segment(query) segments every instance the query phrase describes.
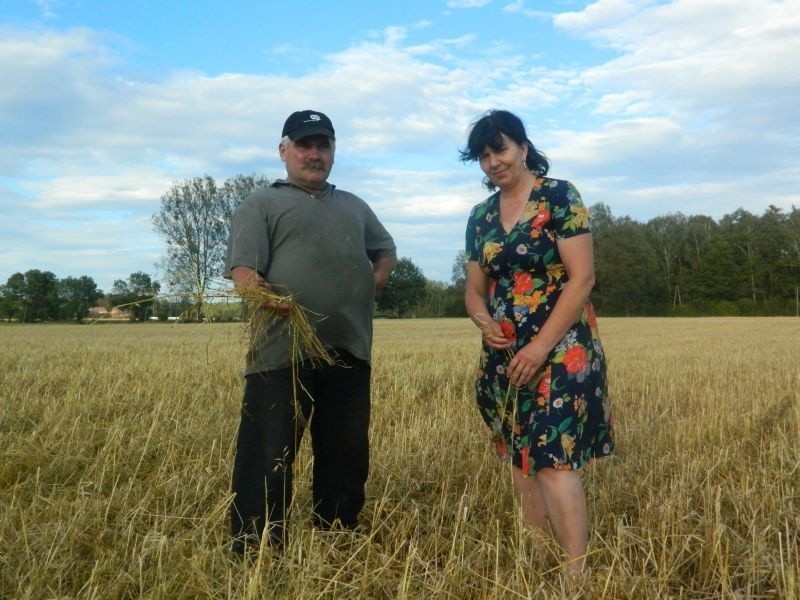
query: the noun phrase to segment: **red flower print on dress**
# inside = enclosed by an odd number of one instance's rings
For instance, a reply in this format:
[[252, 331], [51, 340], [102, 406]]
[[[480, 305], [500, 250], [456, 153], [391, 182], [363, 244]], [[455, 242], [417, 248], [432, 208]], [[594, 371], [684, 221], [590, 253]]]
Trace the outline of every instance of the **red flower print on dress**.
[[584, 308], [586, 319], [588, 324], [593, 330], [597, 330], [597, 323], [596, 314], [594, 309], [592, 303], [587, 303]]
[[502, 332], [506, 339], [512, 341], [516, 340], [516, 330], [514, 325], [511, 321], [507, 320], [502, 320], [500, 325]]
[[504, 437], [500, 437], [495, 440], [495, 447], [499, 458], [504, 459], [509, 457], [509, 453]]
[[532, 228], [537, 229], [541, 229], [550, 219], [551, 214], [549, 210], [540, 210], [534, 218], [531, 224]]
[[533, 278], [530, 272], [518, 272], [514, 274], [514, 278], [515, 286], [514, 284], [513, 294], [519, 296], [524, 295], [533, 289]]
[[546, 396], [550, 395], [550, 390], [551, 376], [549, 370], [542, 378], [538, 385], [537, 390], [541, 395]]
[[564, 354], [563, 362], [565, 365], [568, 373], [573, 374], [581, 372], [585, 370], [587, 358], [587, 351], [581, 346], [573, 346]]
[[521, 470], [524, 475], [528, 475], [530, 473], [529, 454], [530, 448], [526, 447], [521, 449], [520, 454], [521, 452]]

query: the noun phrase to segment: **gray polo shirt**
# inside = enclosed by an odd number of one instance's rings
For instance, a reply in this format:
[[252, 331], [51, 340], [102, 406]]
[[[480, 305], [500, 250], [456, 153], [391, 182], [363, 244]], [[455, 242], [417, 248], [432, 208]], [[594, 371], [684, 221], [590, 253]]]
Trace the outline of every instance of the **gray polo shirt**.
[[[358, 197], [329, 185], [324, 192], [314, 196], [284, 180], [276, 180], [268, 188], [254, 192], [238, 207], [233, 216], [227, 254], [225, 276], [229, 277], [234, 266], [245, 266], [256, 270], [279, 294], [291, 294], [294, 300], [309, 311], [307, 315], [324, 346], [342, 348], [359, 358], [369, 362], [371, 352], [374, 297], [374, 278], [371, 261], [396, 254], [395, 243], [366, 203]], [[245, 374], [287, 367], [291, 362], [291, 342], [285, 318], [270, 319], [266, 334], [255, 340], [253, 349], [247, 356]]]

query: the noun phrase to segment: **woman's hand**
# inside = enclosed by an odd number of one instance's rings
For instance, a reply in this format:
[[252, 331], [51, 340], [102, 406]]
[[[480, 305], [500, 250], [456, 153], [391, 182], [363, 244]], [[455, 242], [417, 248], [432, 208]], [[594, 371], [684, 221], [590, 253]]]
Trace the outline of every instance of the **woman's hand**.
[[471, 260], [467, 263], [466, 275], [465, 302], [467, 312], [473, 322], [480, 330], [484, 343], [491, 348], [502, 351], [511, 348], [514, 342], [513, 338], [507, 338], [504, 334], [499, 323], [490, 317], [487, 311], [487, 300], [489, 296], [490, 281], [480, 268], [477, 261]]
[[511, 348], [514, 340], [507, 338], [498, 322], [488, 317], [488, 315], [479, 314], [472, 317], [473, 322], [480, 328], [482, 339], [486, 345], [496, 350], [505, 350]]
[[535, 339], [517, 351], [507, 367], [506, 372], [511, 384], [517, 387], [524, 387], [535, 377], [537, 373], [545, 363], [549, 352], [545, 346], [539, 343]]

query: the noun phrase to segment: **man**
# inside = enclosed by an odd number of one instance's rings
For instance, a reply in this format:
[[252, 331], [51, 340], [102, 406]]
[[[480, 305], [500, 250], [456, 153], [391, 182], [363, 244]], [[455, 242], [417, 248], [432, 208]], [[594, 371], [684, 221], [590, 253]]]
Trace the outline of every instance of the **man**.
[[368, 432], [370, 409], [370, 363], [374, 294], [385, 286], [396, 261], [395, 243], [366, 203], [355, 195], [339, 190], [327, 182], [335, 157], [335, 134], [331, 121], [322, 112], [307, 110], [292, 113], [285, 122], [279, 149], [288, 176], [247, 197], [233, 216], [225, 273], [238, 286], [264, 286], [304, 307], [317, 335], [335, 359], [335, 365], [292, 364], [292, 339], [285, 322], [286, 308], [270, 302], [257, 310], [273, 311], [267, 330], [247, 355], [245, 374], [246, 381], [232, 477], [233, 501], [231, 516], [234, 551], [240, 553], [258, 544], [266, 528], [270, 545], [279, 550], [287, 542], [285, 523], [292, 493], [292, 464], [308, 418], [314, 458], [312, 490], [315, 525], [327, 529], [337, 523], [346, 528], [354, 528], [364, 501], [369, 459]]

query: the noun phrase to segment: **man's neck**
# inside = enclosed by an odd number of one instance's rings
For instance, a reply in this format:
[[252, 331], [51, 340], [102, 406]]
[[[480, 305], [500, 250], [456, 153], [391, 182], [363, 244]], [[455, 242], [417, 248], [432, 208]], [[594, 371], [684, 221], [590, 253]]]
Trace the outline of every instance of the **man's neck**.
[[298, 188], [308, 193], [313, 196], [317, 196], [320, 195], [327, 189], [329, 185], [327, 181], [322, 183], [320, 187], [314, 188], [302, 185], [287, 175], [286, 179], [289, 183]]

